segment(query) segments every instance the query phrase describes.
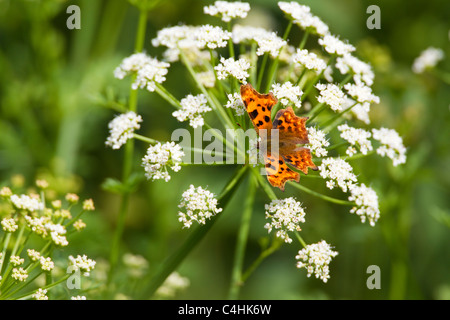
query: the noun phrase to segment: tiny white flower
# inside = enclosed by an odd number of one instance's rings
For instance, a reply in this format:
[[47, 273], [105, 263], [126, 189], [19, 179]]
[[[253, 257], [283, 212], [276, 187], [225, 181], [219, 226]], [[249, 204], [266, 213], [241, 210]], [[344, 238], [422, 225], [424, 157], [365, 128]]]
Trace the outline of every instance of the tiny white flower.
[[169, 64], [165, 62], [161, 62], [154, 58], [148, 56], [144, 53], [136, 53], [124, 59], [120, 65], [120, 66], [115, 69], [114, 74], [115, 78], [121, 79], [130, 74], [136, 74], [136, 80], [132, 84], [132, 88], [135, 90], [139, 88], [143, 89], [144, 88], [151, 92], [153, 92], [156, 88], [156, 83], [161, 83], [166, 80], [165, 76], [168, 72]]
[[113, 149], [118, 149], [130, 139], [133, 138], [134, 131], [140, 128], [140, 122], [142, 122], [142, 117], [134, 112], [130, 110], [129, 112], [116, 116], [108, 125], [109, 131], [109, 135], [106, 140], [105, 144]]
[[347, 192], [350, 187], [354, 185], [357, 180], [357, 176], [353, 173], [353, 169], [349, 163], [342, 159], [338, 158], [325, 158], [319, 167], [320, 173], [323, 179], [328, 179], [326, 185], [330, 190], [337, 186], [342, 189], [343, 192]]
[[255, 42], [255, 37], [257, 36], [264, 37], [269, 37], [270, 33], [270, 32], [263, 28], [250, 26], [246, 25], [241, 25], [237, 24], [233, 26], [232, 33], [232, 39], [234, 44], [244, 43]]
[[12, 278], [18, 281], [25, 282], [28, 277], [29, 276], [27, 271], [21, 267], [19, 268], [13, 268], [12, 273]]
[[320, 95], [317, 98], [319, 102], [329, 105], [333, 111], [343, 111], [343, 106], [346, 102], [346, 95], [337, 85], [333, 84], [325, 84], [319, 83], [314, 86], [320, 91]]
[[190, 282], [188, 278], [181, 276], [178, 272], [174, 272], [169, 275], [169, 276], [164, 282], [158, 289], [156, 292], [156, 295], [167, 299], [173, 298], [176, 295], [177, 291], [185, 289], [190, 285]]
[[277, 36], [276, 32], [268, 32], [266, 33], [259, 33], [254, 36], [254, 40], [257, 42], [258, 46], [256, 53], [259, 56], [264, 55], [262, 54], [268, 53], [273, 57], [271, 58], [276, 58], [280, 53], [282, 48], [287, 45], [287, 42], [281, 38]]
[[46, 289], [39, 288], [33, 295], [32, 293], [32, 298], [36, 300], [48, 300], [47, 291]]
[[35, 198], [23, 194], [19, 196], [14, 194], [10, 196], [10, 199], [14, 206], [18, 209], [26, 210], [30, 212], [33, 212], [44, 209], [44, 205], [42, 202]]
[[189, 186], [191, 187], [182, 194], [182, 199], [178, 207], [183, 210], [178, 212], [178, 220], [183, 223], [183, 227], [190, 228], [194, 220], [195, 221], [200, 224], [205, 224], [207, 219], [209, 219], [222, 211], [222, 208], [217, 207], [218, 201], [213, 193], [201, 187], [197, 187], [197, 188], [192, 185]]
[[41, 255], [39, 254], [41, 253], [33, 249], [27, 249], [27, 253], [29, 257], [32, 261], [36, 261], [40, 259]]
[[342, 41], [338, 38], [330, 34], [326, 34], [328, 35], [325, 35], [321, 38], [319, 38], [318, 42], [325, 50], [326, 51], [331, 54], [335, 54], [339, 56], [342, 56], [350, 53], [356, 50], [356, 48], [350, 44]]
[[274, 95], [283, 106], [287, 106], [289, 103], [293, 103], [297, 109], [301, 107], [301, 97], [303, 93], [299, 86], [295, 86], [289, 81], [282, 84], [276, 83], [272, 84], [272, 91]]
[[14, 266], [18, 266], [24, 263], [25, 260], [19, 256], [12, 255], [10, 258], [10, 263]]
[[372, 93], [372, 89], [368, 86], [362, 83], [356, 84], [348, 83], [344, 85], [344, 87], [347, 91], [349, 95], [356, 99], [358, 102], [363, 103], [367, 102], [372, 103], [376, 103], [376, 104], [380, 103], [380, 98]]
[[54, 269], [55, 265], [51, 258], [50, 257], [44, 258], [46, 257], [40, 257], [40, 261], [41, 269], [45, 271], [50, 271]]
[[174, 172], [178, 172], [181, 168], [180, 164], [181, 164], [184, 153], [181, 147], [173, 142], [169, 142], [162, 144], [158, 142], [157, 144], [148, 148], [146, 154], [142, 160], [142, 165], [144, 168], [146, 177], [153, 180], [164, 179], [166, 182], [170, 180], [170, 176], [167, 169], [169, 166]]
[[314, 274], [316, 278], [320, 278], [325, 284], [330, 277], [329, 272], [329, 265], [332, 259], [338, 255], [338, 252], [332, 250], [331, 246], [323, 240], [318, 243], [308, 245], [297, 253], [296, 259], [300, 261], [297, 262], [297, 268], [305, 268], [307, 271], [307, 278]]
[[18, 226], [16, 222], [16, 219], [12, 218], [3, 218], [1, 221], [1, 223], [2, 227], [5, 232], [11, 232], [9, 233], [15, 232], [18, 228]]
[[248, 82], [245, 80], [249, 77], [249, 73], [247, 71], [251, 66], [249, 61], [244, 58], [240, 58], [239, 60], [235, 60], [232, 58], [225, 59], [224, 57], [221, 57], [220, 64], [213, 68], [217, 71], [217, 76], [219, 80], [223, 80], [230, 76], [234, 77], [244, 84]]
[[356, 204], [350, 211], [350, 213], [355, 213], [360, 217], [362, 224], [368, 219], [371, 226], [374, 226], [379, 218], [380, 214], [378, 199], [376, 192], [372, 188], [364, 186], [366, 185], [361, 183], [361, 186], [354, 185], [350, 189], [351, 194], [347, 200], [352, 201]]
[[204, 13], [213, 16], [217, 16], [221, 17], [222, 21], [229, 22], [233, 19], [238, 18], [245, 18], [250, 10], [250, 5], [245, 2], [235, 2], [219, 1], [215, 1], [213, 5], [203, 7]]
[[372, 129], [373, 138], [381, 143], [381, 146], [377, 148], [377, 153], [383, 157], [387, 156], [393, 161], [393, 165], [396, 166], [402, 164], [406, 162], [406, 149], [403, 143], [403, 138], [393, 129], [382, 128], [378, 129]]
[[338, 57], [335, 66], [342, 74], [346, 74], [352, 71], [353, 75], [354, 82], [359, 84], [364, 83], [370, 87], [373, 83], [374, 77], [374, 73], [370, 65], [362, 61], [350, 54], [345, 54], [341, 57]]
[[227, 45], [227, 41], [231, 38], [231, 32], [224, 30], [220, 27], [208, 25], [204, 25], [195, 31], [194, 35], [197, 46], [201, 49], [206, 47], [210, 49], [214, 49], [224, 47]]
[[292, 239], [289, 237], [288, 232], [301, 231], [300, 224], [305, 222], [305, 213], [300, 202], [298, 202], [292, 197], [279, 200], [272, 200], [270, 204], [265, 205], [266, 214], [266, 219], [270, 219], [270, 222], [266, 223], [264, 227], [268, 230], [269, 234], [273, 229], [277, 230], [276, 236], [282, 239], [287, 243], [291, 243]]
[[77, 296], [73, 296], [72, 295], [71, 300], [86, 300], [86, 296], [82, 296], [78, 295]]
[[209, 70], [207, 71], [197, 73], [197, 77], [199, 81], [204, 87], [209, 88], [213, 88], [215, 85], [215, 81], [216, 81], [214, 72]]
[[321, 35], [325, 35], [329, 33], [329, 27], [318, 17], [313, 15], [310, 11], [310, 7], [304, 5], [300, 5], [299, 3], [293, 1], [291, 2], [278, 2], [278, 5], [282, 11], [286, 13], [292, 19], [295, 24], [304, 29], [311, 31], [316, 34]]
[[173, 116], [182, 122], [189, 119], [190, 125], [194, 128], [200, 127], [204, 125], [204, 120], [202, 114], [212, 110], [207, 104], [207, 100], [205, 96], [201, 94], [194, 96], [190, 94], [183, 98], [180, 102], [182, 108], [172, 113]]
[[436, 66], [438, 62], [444, 58], [444, 53], [442, 49], [431, 47], [430, 47], [425, 50], [421, 52], [420, 56], [415, 59], [413, 63], [412, 69], [414, 73], [423, 73], [426, 69], [430, 69]]
[[226, 105], [225, 106], [226, 108], [230, 108], [234, 109], [237, 116], [240, 116], [245, 114], [246, 112], [246, 110], [243, 102], [242, 101], [240, 93], [234, 93], [232, 94], [228, 94], [227, 96], [228, 100]]
[[95, 267], [96, 263], [97, 262], [91, 259], [90, 259], [85, 255], [82, 256], [78, 255], [75, 259], [71, 254], [69, 257], [69, 266], [73, 266], [74, 268], [73, 272], [79, 270], [84, 273], [82, 274], [85, 276], [89, 276], [90, 271], [92, 271]]
[[328, 140], [326, 138], [326, 133], [321, 130], [314, 127], [307, 127], [309, 143], [305, 146], [311, 150], [311, 153], [318, 157], [323, 157], [327, 156], [328, 152], [326, 149], [330, 144]]
[[338, 126], [338, 130], [341, 131], [340, 137], [344, 139], [349, 142], [350, 145], [347, 150], [346, 153], [349, 157], [357, 153], [356, 146], [362, 154], [366, 155], [368, 152], [373, 150], [371, 142], [369, 139], [371, 137], [371, 133], [363, 129], [350, 127], [346, 124]]
[[63, 246], [67, 246], [69, 244], [66, 237], [65, 236], [66, 232], [67, 232], [64, 226], [60, 224], [48, 223], [44, 225], [44, 226], [47, 232], [50, 233], [51, 238], [53, 242], [57, 245]]
[[317, 56], [316, 54], [311, 52], [311, 53], [306, 49], [302, 49], [301, 51], [299, 48], [293, 58], [293, 61], [300, 64], [306, 68], [310, 70], [314, 70], [317, 74], [321, 72], [327, 68], [327, 65], [325, 61]]

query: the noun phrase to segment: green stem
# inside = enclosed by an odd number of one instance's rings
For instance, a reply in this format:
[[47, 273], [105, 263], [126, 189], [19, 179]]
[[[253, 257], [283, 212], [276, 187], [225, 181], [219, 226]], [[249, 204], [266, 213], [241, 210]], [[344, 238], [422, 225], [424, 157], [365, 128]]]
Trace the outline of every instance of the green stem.
[[[115, 232], [114, 232], [109, 261], [110, 265], [110, 269], [108, 275], [108, 284], [110, 284], [115, 271], [118, 260], [122, 236], [125, 225], [126, 216], [128, 209], [129, 198], [130, 196], [129, 191], [122, 194], [121, 203]], [[123, 169], [122, 177], [123, 183], [126, 183], [130, 177], [133, 166], [134, 144], [134, 140], [130, 140], [125, 146], [125, 151]], [[142, 52], [144, 44], [147, 18], [147, 10], [141, 10], [139, 17], [138, 28], [135, 41], [135, 52]], [[132, 89], [130, 90], [129, 105], [129, 110], [136, 112], [137, 108], [137, 95], [138, 91]]]
[[327, 133], [333, 129], [333, 128], [339, 124], [339, 121], [338, 121], [341, 117], [343, 115], [349, 111], [356, 105], [359, 103], [357, 102], [356, 102], [341, 112], [335, 115], [320, 126], [324, 128], [323, 130], [326, 134]]
[[[11, 236], [11, 233], [7, 232], [3, 242], [3, 246], [2, 255], [0, 259], [0, 275], [2, 275], [2, 270], [3, 264], [5, 259], [6, 251], [8, 247]], [[2, 284], [4, 280], [4, 276], [1, 282]]]
[[311, 122], [314, 119], [323, 111], [326, 106], [324, 103], [318, 103], [317, 105], [313, 107], [313, 108], [309, 113], [309, 119], [308, 117], [307, 122]]
[[158, 141], [150, 138], [148, 137], [147, 137], [134, 133], [133, 136], [135, 139], [140, 140], [144, 142], [151, 144], [149, 145], [154, 145], [158, 143]]
[[[200, 241], [204, 238], [215, 222], [223, 213], [217, 214], [219, 215], [214, 216], [204, 225], [200, 225], [193, 231], [182, 245], [171, 255], [164, 261], [156, 273], [151, 279], [149, 284], [142, 294], [141, 298], [151, 298], [155, 292], [164, 282], [169, 275], [177, 269], [177, 268], [194, 248], [198, 245]], [[225, 209], [233, 194], [239, 186], [243, 178], [248, 166], [245, 166], [240, 168], [224, 188], [218, 198], [218, 202], [221, 208]]]
[[262, 80], [264, 73], [268, 58], [269, 53], [265, 53], [258, 73], [257, 85], [256, 90], [259, 91], [260, 91]]
[[333, 198], [314, 191], [306, 187], [299, 183], [291, 182], [293, 181], [288, 181], [289, 184], [295, 187], [300, 190], [312, 195], [318, 197], [323, 200], [337, 204], [342, 205], [354, 206], [354, 203], [349, 201]]
[[[273, 61], [269, 70], [266, 87], [264, 92], [269, 92], [270, 89], [276, 77], [276, 73], [278, 68], [279, 60], [279, 54], [278, 54], [274, 61]], [[288, 25], [283, 36], [283, 40], [286, 40], [289, 34], [293, 24], [293, 20], [290, 20]], [[280, 48], [280, 52], [279, 53], [281, 52], [282, 48]]]
[[242, 271], [244, 259], [245, 252], [250, 226], [251, 219], [255, 197], [256, 189], [256, 181], [254, 176], [249, 181], [249, 189], [247, 194], [242, 216], [236, 245], [233, 268], [232, 269], [231, 284], [228, 298], [231, 300], [237, 299], [239, 294], [240, 288], [242, 284], [241, 280], [242, 276]]
[[182, 50], [180, 48], [180, 56], [183, 62], [191, 76], [200, 90], [205, 96], [210, 105], [217, 114], [219, 119], [223, 124], [227, 128], [233, 128], [234, 125], [227, 115], [221, 104], [216, 104], [201, 82], [198, 79], [195, 72], [192, 67]]
[[281, 239], [275, 237], [273, 240], [272, 245], [268, 248], [261, 252], [261, 253], [258, 257], [250, 266], [245, 272], [242, 277], [242, 282], [245, 282], [249, 277], [264, 260], [269, 256], [279, 249], [279, 248], [283, 243], [284, 242], [279, 240]]

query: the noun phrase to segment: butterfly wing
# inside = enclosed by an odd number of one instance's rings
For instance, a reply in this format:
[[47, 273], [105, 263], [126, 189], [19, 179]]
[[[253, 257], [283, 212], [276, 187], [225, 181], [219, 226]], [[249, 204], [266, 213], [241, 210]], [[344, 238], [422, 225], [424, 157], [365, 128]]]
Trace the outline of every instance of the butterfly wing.
[[300, 173], [296, 172], [289, 168], [283, 159], [277, 154], [268, 152], [265, 157], [265, 167], [267, 175], [267, 179], [273, 187], [277, 187], [284, 191], [286, 181], [293, 180], [298, 182], [300, 178]]
[[273, 128], [279, 129], [279, 133], [280, 141], [285, 142], [292, 144], [305, 144], [309, 143], [308, 137], [308, 133], [305, 126], [307, 117], [298, 117], [290, 106], [289, 108], [279, 110], [277, 113], [273, 122]]
[[289, 107], [278, 111], [273, 123], [274, 128], [279, 129], [280, 149], [280, 155], [287, 163], [307, 174], [308, 172], [308, 168], [312, 168], [314, 170], [318, 170], [317, 166], [313, 163], [310, 150], [307, 148], [297, 146], [300, 144], [309, 144], [308, 133], [305, 125], [308, 118], [304, 117], [299, 117], [294, 113], [293, 108]]
[[272, 108], [277, 102], [277, 100], [272, 93], [264, 94], [260, 94], [253, 88], [251, 84], [247, 84], [245, 85], [241, 85], [241, 89], [240, 87], [242, 101], [243, 101], [250, 118], [258, 134], [260, 129], [265, 129], [269, 130], [272, 129], [271, 112]]

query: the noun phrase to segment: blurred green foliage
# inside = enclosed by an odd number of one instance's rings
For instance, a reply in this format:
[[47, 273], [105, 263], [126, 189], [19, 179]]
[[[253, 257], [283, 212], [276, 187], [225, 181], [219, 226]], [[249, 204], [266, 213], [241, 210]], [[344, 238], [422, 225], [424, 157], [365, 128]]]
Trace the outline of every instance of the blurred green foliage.
[[[369, 30], [366, 26], [368, 0], [305, 0], [300, 3], [311, 6], [312, 11], [330, 26], [331, 31], [355, 45], [360, 58], [371, 63], [376, 73], [374, 92], [381, 97], [381, 104], [371, 107], [372, 126], [395, 128], [401, 134], [408, 149], [406, 165], [394, 168], [387, 159], [376, 157], [361, 159], [367, 171], [357, 173], [379, 192], [381, 219], [373, 228], [348, 213], [348, 208], [332, 205], [290, 189], [283, 196], [294, 195], [316, 214], [308, 216], [302, 232], [309, 241], [319, 241], [323, 238], [334, 245], [339, 254], [331, 264], [331, 280], [326, 284], [306, 276], [304, 270], [295, 269], [296, 248], [286, 246], [265, 261], [242, 288], [241, 297], [249, 299], [450, 299], [450, 231], [450, 133], [450, 87], [431, 74], [415, 75], [411, 70], [413, 59], [429, 46], [442, 48], [447, 56], [438, 68], [450, 71], [450, 2], [443, 0], [418, 1], [381, 0], [376, 3], [381, 9], [381, 30]], [[139, 11], [124, 0], [0, 0], [0, 184], [10, 186], [12, 177], [20, 173], [31, 186], [36, 177], [44, 177], [61, 192], [78, 192], [95, 200], [97, 210], [86, 221], [88, 226], [80, 237], [75, 236], [70, 246], [98, 260], [107, 259], [114, 230], [119, 199], [116, 194], [104, 191], [100, 186], [108, 177], [121, 178], [123, 150], [116, 151], [106, 148], [107, 124], [114, 114], [122, 109], [127, 97], [129, 83], [114, 79], [113, 71], [123, 58], [132, 53]], [[206, 186], [217, 195], [233, 171], [232, 168], [193, 166], [180, 171], [170, 182], [143, 182], [132, 196], [123, 242], [123, 251], [142, 255], [149, 260], [149, 270], [153, 269], [188, 237], [189, 230], [182, 230], [176, 216], [180, 195], [190, 184]], [[182, 299], [221, 299], [227, 296], [234, 250], [243, 199], [239, 191], [223, 216], [197, 248], [191, 253], [177, 271], [191, 280], [191, 286], [176, 297]], [[152, 56], [159, 56], [161, 49], [152, 47], [150, 41], [161, 28], [181, 22], [188, 24], [218, 23], [218, 19], [204, 15], [202, 7], [210, 1], [178, 0], [159, 2], [149, 13], [145, 50]], [[145, 120], [141, 132], [156, 139], [169, 140], [172, 130], [180, 126], [171, 115], [172, 109], [158, 95], [139, 92], [139, 111]], [[287, 23], [274, 0], [249, 1], [256, 21], [282, 34]], [[267, 200], [263, 192], [258, 190], [245, 263], [252, 261], [260, 251], [260, 239], [265, 236], [263, 207]], [[177, 98], [187, 94], [187, 74], [175, 63], [170, 70], [165, 85]], [[81, 30], [68, 30], [66, 9], [71, 3], [81, 7]], [[381, 290], [369, 290], [366, 286], [368, 265], [378, 265], [381, 269]], [[137, 172], [146, 146], [138, 143], [135, 164]], [[123, 285], [125, 274], [117, 280], [117, 292], [132, 296]], [[322, 181], [303, 179], [305, 185], [324, 190]], [[296, 28], [290, 39], [297, 44], [302, 34]]]

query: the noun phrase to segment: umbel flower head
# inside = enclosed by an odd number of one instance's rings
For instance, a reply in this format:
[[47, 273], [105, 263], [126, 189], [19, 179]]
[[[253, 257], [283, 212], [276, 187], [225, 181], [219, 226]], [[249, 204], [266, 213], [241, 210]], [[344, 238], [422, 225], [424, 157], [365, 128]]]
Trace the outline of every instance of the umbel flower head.
[[330, 277], [329, 270], [329, 265], [332, 259], [338, 255], [338, 252], [332, 250], [332, 247], [325, 241], [323, 240], [318, 243], [311, 244], [306, 247], [298, 252], [296, 259], [300, 261], [297, 262], [297, 268], [305, 268], [307, 271], [307, 276], [309, 277], [314, 274], [316, 278], [320, 278], [324, 282], [326, 283]]
[[190, 185], [189, 189], [183, 192], [181, 201], [178, 207], [184, 211], [179, 211], [178, 216], [178, 220], [183, 223], [183, 227], [189, 228], [195, 220], [198, 224], [205, 224], [207, 219], [209, 219], [222, 211], [222, 208], [218, 208], [218, 202], [213, 193], [201, 187], [197, 187], [197, 188], [192, 185]]

